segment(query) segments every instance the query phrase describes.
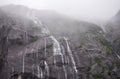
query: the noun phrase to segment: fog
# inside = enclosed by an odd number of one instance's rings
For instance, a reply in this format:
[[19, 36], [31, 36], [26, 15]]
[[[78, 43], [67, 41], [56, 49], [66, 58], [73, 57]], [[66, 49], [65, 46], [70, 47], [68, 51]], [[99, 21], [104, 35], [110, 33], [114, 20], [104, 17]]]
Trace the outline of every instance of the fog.
[[[120, 79], [120, 0], [0, 0], [0, 6], [0, 79]], [[15, 5], [8, 5], [10, 4], [17, 4]], [[18, 6], [23, 5], [25, 6]]]
[[95, 19], [104, 20], [108, 20], [116, 14], [120, 8], [120, 0], [0, 0], [0, 6], [6, 5], [9, 4], [15, 4], [20, 5], [18, 4], [28, 6], [29, 8], [40, 9], [45, 9], [54, 10], [64, 14], [78, 19], [89, 20], [97, 20]]

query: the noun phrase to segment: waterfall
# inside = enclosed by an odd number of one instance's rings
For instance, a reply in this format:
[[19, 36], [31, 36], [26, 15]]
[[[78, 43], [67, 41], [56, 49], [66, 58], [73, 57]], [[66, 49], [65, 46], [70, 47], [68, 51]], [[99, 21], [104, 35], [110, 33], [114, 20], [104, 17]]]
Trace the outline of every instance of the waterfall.
[[63, 64], [63, 68], [65, 73], [65, 79], [67, 79], [67, 71], [64, 65]]
[[[56, 59], [57, 61], [56, 57], [59, 56], [60, 56], [60, 57], [62, 64], [64, 64], [64, 59], [63, 55], [65, 54], [65, 51], [63, 47], [62, 46], [62, 50], [61, 51], [61, 46], [59, 42], [58, 42], [54, 36], [50, 36], [51, 40], [52, 38], [53, 44], [53, 52], [54, 60], [55, 68], [56, 66], [57, 70], [60, 70], [58, 68], [56, 65]], [[37, 19], [36, 18], [35, 23], [37, 23], [39, 25], [43, 25], [42, 29], [42, 33], [48, 35], [50, 35], [50, 32], [49, 31], [42, 22]], [[46, 73], [47, 71], [47, 76], [49, 76], [49, 68], [46, 61], [44, 61], [45, 67]], [[66, 79], [67, 79], [67, 71], [65, 66], [66, 65], [62, 65], [62, 68], [64, 72], [65, 78]], [[45, 43], [45, 57], [47, 57], [46, 54], [47, 56], [46, 51], [46, 38], [44, 38], [44, 43], [45, 41], [44, 45]], [[60, 77], [60, 75], [59, 71], [58, 72], [58, 79], [62, 79]], [[66, 60], [69, 61], [69, 60], [70, 59]], [[63, 54], [62, 52], [63, 50]]]
[[117, 53], [117, 56], [120, 60], [120, 57]]
[[[67, 71], [65, 66], [63, 64], [63, 68], [65, 73], [65, 79], [67, 79]], [[64, 56], [65, 54], [65, 50], [63, 46], [61, 46], [63, 54]], [[65, 59], [61, 60], [64, 61], [65, 64], [67, 62], [63, 60]]]
[[25, 57], [27, 52], [27, 48], [26, 48], [24, 53], [23, 51], [23, 58], [22, 65], [23, 63], [22, 69], [23, 74], [25, 71]]
[[40, 69], [40, 78], [42, 79], [43, 77], [43, 72], [41, 68]]
[[72, 52], [69, 46], [68, 39], [64, 37], [65, 40], [67, 45], [67, 50], [69, 54], [71, 61], [73, 65], [73, 69], [75, 70], [75, 76], [74, 79], [76, 77], [77, 78], [78, 71], [77, 70], [75, 62], [73, 57]]
[[[62, 65], [63, 63], [62, 67], [64, 72], [65, 78], [66, 79], [67, 79], [67, 73], [64, 63], [64, 59], [63, 54], [65, 54], [64, 52], [64, 48], [63, 47], [61, 51], [61, 48], [60, 43], [54, 38], [56, 37], [51, 36], [50, 37], [53, 41], [53, 56], [58, 57], [56, 56], [60, 56], [61, 57]], [[54, 63], [56, 67], [56, 58], [54, 58]], [[58, 72], [58, 78], [60, 79], [59, 75], [60, 77], [59, 72], [58, 70]], [[56, 68], [58, 69], [57, 66]], [[63, 49], [63, 53], [62, 52]]]
[[46, 73], [47, 77], [49, 77], [49, 69], [48, 65], [46, 61], [44, 61]]
[[33, 64], [32, 67], [32, 74], [37, 76], [38, 78], [42, 79], [43, 77], [43, 72], [39, 64], [35, 64], [37, 65]]
[[22, 69], [22, 73], [24, 73], [25, 65], [25, 61], [24, 63], [25, 57], [23, 52], [23, 62], [22, 60], [23, 64]]
[[44, 38], [45, 44], [45, 58], [47, 56], [46, 47], [46, 38]]
[[[33, 15], [34, 17], [31, 18], [34, 21], [35, 24], [37, 24], [38, 26], [40, 26], [42, 30], [41, 30], [43, 34], [45, 34], [45, 36], [48, 36], [50, 33], [49, 30], [47, 29], [47, 27], [45, 27], [45, 25], [38, 18]], [[42, 71], [42, 68], [39, 65], [37, 65], [37, 72], [39, 72], [37, 73], [38, 78], [44, 78], [43, 71]], [[49, 67], [46, 61], [44, 61], [45, 70], [47, 77], [49, 77]], [[44, 38], [44, 44], [45, 46], [44, 47], [45, 47], [44, 52], [45, 53], [45, 59], [47, 57], [47, 52], [46, 52], [47, 49], [46, 49], [46, 37]], [[37, 53], [37, 62], [39, 61], [38, 58], [39, 58], [38, 53]], [[39, 63], [36, 63], [39, 64]], [[42, 26], [42, 27], [41, 27]]]
[[50, 37], [53, 41], [53, 49], [54, 55], [53, 53], [54, 57], [56, 55], [62, 55], [61, 50], [61, 48], [59, 42], [54, 38], [56, 37], [51, 36]]
[[115, 51], [115, 53], [119, 60], [120, 60], [120, 55], [118, 55]]
[[[27, 52], [27, 48], [25, 48], [25, 52], [23, 52], [23, 59], [22, 63], [23, 61], [22, 71], [24, 74], [25, 70], [25, 57]], [[28, 37], [27, 30], [23, 31], [25, 32], [25, 39], [24, 40], [26, 45], [28, 42]]]
[[[68, 56], [66, 56], [65, 51], [64, 45], [63, 47], [55, 37], [51, 35], [49, 31], [45, 25], [45, 24], [42, 23], [38, 18], [33, 15], [35, 17], [31, 18], [34, 22], [36, 24], [41, 27], [42, 31], [42, 32], [45, 36], [44, 41], [45, 50], [44, 48], [45, 58], [47, 58], [47, 54], [46, 49], [47, 51], [46, 46], [46, 36], [48, 36], [52, 39], [53, 43], [53, 58], [54, 56], [53, 60], [55, 68], [57, 72], [57, 79], [66, 79], [70, 78], [68, 75], [68, 73], [74, 73], [72, 74], [76, 73], [75, 74], [72, 79], [77, 79], [77, 70], [75, 62], [70, 48], [69, 45], [67, 38], [64, 38], [66, 42], [67, 48]], [[42, 70], [40, 66], [38, 64], [37, 67], [37, 73], [38, 71], [37, 76], [40, 78], [45, 78], [44, 75], [44, 73], [43, 72], [47, 73], [45, 74], [48, 78], [49, 76], [49, 67], [47, 63], [48, 62], [44, 60], [45, 71], [43, 71]], [[71, 69], [71, 67], [67, 67], [69, 66], [69, 62], [72, 62], [73, 65]], [[60, 67], [57, 65], [60, 64]], [[67, 65], [64, 64], [67, 63]], [[74, 72], [72, 71], [73, 69], [74, 71]], [[37, 56], [38, 58], [38, 53]], [[67, 72], [70, 71], [72, 72]], [[37, 61], [39, 61], [38, 59]], [[64, 78], [63, 76], [64, 74]]]
[[37, 72], [38, 75], [37, 75], [39, 79], [41, 77], [40, 72], [40, 68], [38, 64], [37, 66], [37, 70], [38, 74]]
[[32, 74], [35, 75], [35, 70], [34, 67], [35, 69], [35, 64], [33, 64], [32, 67]]

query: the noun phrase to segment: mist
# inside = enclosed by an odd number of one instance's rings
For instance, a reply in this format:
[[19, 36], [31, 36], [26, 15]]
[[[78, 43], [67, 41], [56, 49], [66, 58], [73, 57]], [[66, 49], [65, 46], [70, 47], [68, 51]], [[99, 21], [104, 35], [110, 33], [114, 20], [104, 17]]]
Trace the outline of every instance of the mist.
[[0, 79], [120, 79], [120, 0], [0, 0]]
[[54, 10], [58, 12], [72, 17], [78, 19], [93, 21], [99, 20], [103, 21], [101, 20], [108, 20], [112, 17], [119, 11], [120, 7], [120, 0], [0, 0], [0, 6], [6, 5], [9, 4], [13, 4], [22, 5], [26, 6], [30, 8], [37, 9], [42, 10], [40, 9]]

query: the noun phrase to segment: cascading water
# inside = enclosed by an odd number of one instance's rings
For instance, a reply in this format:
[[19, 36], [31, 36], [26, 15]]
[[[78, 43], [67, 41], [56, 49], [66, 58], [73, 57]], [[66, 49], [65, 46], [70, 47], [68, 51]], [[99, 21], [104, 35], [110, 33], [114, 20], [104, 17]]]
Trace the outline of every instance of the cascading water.
[[[65, 53], [66, 52], [64, 46], [61, 45], [54, 36], [50, 35], [50, 34], [49, 30], [45, 26], [38, 18], [33, 15], [35, 17], [30, 18], [34, 21], [34, 23], [41, 27], [42, 31], [42, 32], [44, 35], [45, 36], [44, 41], [45, 48], [44, 50], [45, 58], [47, 58], [47, 54], [46, 49], [47, 51], [46, 44], [46, 40], [47, 38], [45, 37], [49, 36], [50, 38], [51, 40], [52, 38], [53, 44], [53, 59], [54, 59], [53, 61], [54, 65], [53, 69], [55, 69], [57, 73], [56, 77], [54, 78], [59, 79], [77, 79], [77, 70], [75, 62], [70, 48], [68, 42], [67, 38], [64, 38], [66, 42], [67, 47], [67, 51], [68, 55], [67, 57]], [[46, 74], [47, 78], [51, 75], [50, 74], [49, 67], [47, 62], [48, 61], [44, 60], [44, 64], [45, 70], [41, 68], [39, 63], [37, 63], [37, 72], [38, 70], [37, 74], [38, 78], [46, 78], [44, 77]], [[70, 73], [75, 74], [72, 78], [67, 76], [69, 75], [68, 74]], [[74, 67], [71, 67], [69, 66], [69, 62], [72, 62], [73, 66]], [[70, 70], [72, 69], [75, 71], [71, 71], [69, 73], [69, 70]], [[37, 55], [38, 58], [36, 59], [40, 58], [38, 56], [38, 52]], [[32, 70], [33, 72], [34, 74], [34, 69]], [[38, 59], [37, 62], [39, 61]], [[66, 64], [67, 62], [67, 66]], [[71, 76], [70, 74], [69, 76]]]
[[25, 69], [25, 56], [26, 52], [27, 51], [23, 52], [23, 56], [22, 61], [23, 59], [22, 64], [22, 73], [24, 73]]
[[37, 75], [39, 79], [41, 77], [40, 73], [40, 69], [39, 65], [37, 65], [37, 69], [38, 73], [37, 74], [39, 75]]
[[43, 72], [41, 68], [40, 69], [40, 78], [42, 79], [43, 77]]
[[34, 63], [32, 66], [32, 71], [31, 71], [34, 76], [35, 74], [35, 69], [34, 71], [35, 65]]
[[119, 60], [120, 60], [120, 55], [119, 55], [115, 52], [116, 55]]
[[[47, 57], [46, 50], [46, 36], [50, 34], [50, 32], [49, 31], [41, 21], [36, 18], [38, 17], [33, 17], [31, 18], [34, 22], [34, 23], [41, 27], [41, 28], [42, 30], [41, 29], [42, 32], [45, 36], [44, 40], [45, 48], [44, 50], [45, 54], [45, 59]], [[45, 74], [42, 72], [46, 72], [47, 77], [49, 77], [49, 67], [46, 61], [44, 60], [45, 71], [43, 71], [43, 70], [40, 66], [39, 62], [38, 58], [39, 59], [38, 53], [36, 53], [37, 57], [37, 63], [38, 61], [37, 66], [37, 74], [38, 78], [42, 78], [40, 79], [45, 78], [44, 75]], [[44, 26], [42, 27], [40, 26]], [[38, 46], [37, 45], [37, 47], [38, 47]], [[34, 69], [33, 70], [34, 72]]]
[[[67, 79], [67, 73], [66, 69], [64, 65], [64, 61], [63, 52], [62, 54], [60, 43], [54, 38], [56, 37], [51, 36], [50, 37], [53, 41], [53, 50], [54, 62], [55, 66], [57, 69], [58, 70], [59, 70], [57, 66], [56, 67], [57, 63], [58, 56], [61, 58], [62, 68], [64, 72], [65, 77], [63, 78]], [[59, 74], [59, 73], [58, 71], [58, 79], [63, 79], [61, 78], [59, 77], [61, 76], [63, 76]]]
[[62, 55], [61, 50], [61, 48], [59, 42], [54, 38], [56, 37], [51, 36], [50, 37], [53, 41], [53, 49], [54, 55], [53, 53], [54, 57], [56, 55]]
[[46, 49], [46, 38], [44, 38], [45, 44], [45, 58], [47, 56]]
[[64, 37], [65, 40], [67, 45], [67, 50], [70, 58], [73, 65], [73, 70], [74, 68], [75, 74], [74, 79], [77, 79], [78, 75], [77, 77], [78, 73], [75, 62], [73, 57], [72, 52], [69, 46], [68, 39]]
[[[23, 64], [22, 69], [22, 73], [26, 72], [25, 71], [25, 57], [27, 52], [27, 48], [26, 48], [24, 53], [23, 51], [23, 62], [22, 60]], [[27, 31], [25, 31], [25, 42], [27, 45], [28, 40]]]
[[46, 76], [49, 77], [49, 67], [46, 61], [44, 61], [45, 67]]

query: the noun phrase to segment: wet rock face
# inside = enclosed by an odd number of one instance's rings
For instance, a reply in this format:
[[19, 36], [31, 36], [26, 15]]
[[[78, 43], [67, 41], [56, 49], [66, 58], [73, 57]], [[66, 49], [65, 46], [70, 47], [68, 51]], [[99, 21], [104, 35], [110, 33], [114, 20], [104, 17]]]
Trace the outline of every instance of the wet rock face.
[[[4, 78], [3, 74], [4, 75], [5, 75], [7, 68], [7, 63], [8, 49], [8, 36], [10, 29], [10, 28], [5, 25], [2, 25], [0, 28], [0, 77], [3, 78]], [[6, 78], [7, 77], [5, 77], [5, 78]]]
[[[69, 39], [65, 37], [57, 38], [50, 34], [48, 29], [44, 26], [46, 25], [41, 23], [39, 18], [35, 19], [38, 17], [33, 18], [33, 16], [34, 15], [28, 15], [32, 17], [32, 18], [27, 18], [22, 16], [22, 17], [18, 15], [14, 16], [8, 13], [7, 15], [3, 13], [0, 10], [0, 78], [5, 79], [28, 79], [26, 78], [33, 79], [116, 79], [120, 74], [119, 75], [120, 69], [120, 64], [118, 59], [109, 45], [105, 38], [105, 33], [103, 33], [102, 29], [97, 27], [92, 27], [88, 29], [87, 28], [87, 32], [80, 33], [78, 40], [76, 42], [76, 38]], [[116, 45], [120, 46], [119, 45], [119, 40], [115, 40], [114, 48], [116, 48]], [[64, 36], [64, 34], [60, 34], [60, 35]], [[66, 34], [65, 34], [66, 37], [68, 35]], [[59, 37], [59, 34], [58, 35], [57, 37]], [[9, 17], [7, 16], [9, 14]], [[70, 37], [69, 34], [68, 37]]]
[[38, 77], [30, 73], [15, 73], [17, 74], [13, 74], [10, 79], [40, 79]]

